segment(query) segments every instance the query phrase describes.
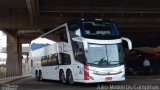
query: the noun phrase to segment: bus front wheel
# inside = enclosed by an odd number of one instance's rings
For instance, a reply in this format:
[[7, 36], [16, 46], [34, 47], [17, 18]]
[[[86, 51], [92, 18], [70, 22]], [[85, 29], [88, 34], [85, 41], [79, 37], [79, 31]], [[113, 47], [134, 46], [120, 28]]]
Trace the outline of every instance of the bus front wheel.
[[35, 78], [38, 80], [39, 77], [38, 72], [36, 69], [35, 74]]
[[67, 84], [72, 85], [74, 84], [72, 72], [73, 71], [69, 70], [67, 72]]
[[43, 81], [42, 72], [40, 70], [38, 80], [41, 81]]

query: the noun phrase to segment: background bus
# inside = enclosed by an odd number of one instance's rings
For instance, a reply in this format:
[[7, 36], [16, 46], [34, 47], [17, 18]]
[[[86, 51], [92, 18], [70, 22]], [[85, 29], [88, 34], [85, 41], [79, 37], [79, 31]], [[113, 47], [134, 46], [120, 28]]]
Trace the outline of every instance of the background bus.
[[39, 80], [47, 79], [54, 80], [59, 80], [63, 83], [73, 84], [75, 82], [90, 83], [105, 82], [116, 81], [120, 81], [125, 80], [124, 51], [123, 53], [122, 40], [126, 40], [128, 44], [128, 48], [131, 49], [132, 47], [131, 42], [129, 39], [121, 37], [115, 23], [111, 21], [97, 20], [86, 20], [82, 19], [84, 20], [80, 20], [72, 22], [66, 23], [48, 32], [36, 39], [31, 42], [31, 50], [30, 55], [32, 62], [32, 76], [38, 79]]

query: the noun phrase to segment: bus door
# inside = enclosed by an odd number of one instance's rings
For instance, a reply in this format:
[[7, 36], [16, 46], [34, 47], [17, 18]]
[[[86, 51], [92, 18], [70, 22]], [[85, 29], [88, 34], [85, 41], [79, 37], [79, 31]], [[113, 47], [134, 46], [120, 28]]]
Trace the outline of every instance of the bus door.
[[76, 60], [75, 65], [74, 71], [75, 73], [75, 78], [78, 80], [83, 79], [84, 75], [84, 69], [85, 59], [84, 52], [83, 48], [79, 47], [77, 48], [76, 48], [74, 53], [75, 55], [75, 62]]

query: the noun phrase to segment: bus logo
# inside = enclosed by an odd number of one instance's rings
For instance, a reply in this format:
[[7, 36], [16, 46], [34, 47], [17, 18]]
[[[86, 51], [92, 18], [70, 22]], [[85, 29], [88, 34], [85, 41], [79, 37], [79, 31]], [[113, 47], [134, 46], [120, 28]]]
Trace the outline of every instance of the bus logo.
[[112, 80], [112, 77], [106, 77], [105, 80]]

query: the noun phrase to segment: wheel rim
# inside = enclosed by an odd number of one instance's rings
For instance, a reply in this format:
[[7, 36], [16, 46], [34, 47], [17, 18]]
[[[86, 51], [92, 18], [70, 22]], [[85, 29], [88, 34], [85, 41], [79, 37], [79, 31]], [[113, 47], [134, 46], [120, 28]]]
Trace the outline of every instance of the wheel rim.
[[74, 83], [73, 82], [73, 75], [72, 74], [70, 70], [68, 78], [70, 84]]
[[40, 81], [42, 81], [42, 74], [40, 72]]
[[38, 75], [37, 71], [35, 75], [36, 79], [38, 79]]
[[61, 75], [61, 79], [62, 83], [65, 83], [66, 81], [64, 72], [62, 72]]

